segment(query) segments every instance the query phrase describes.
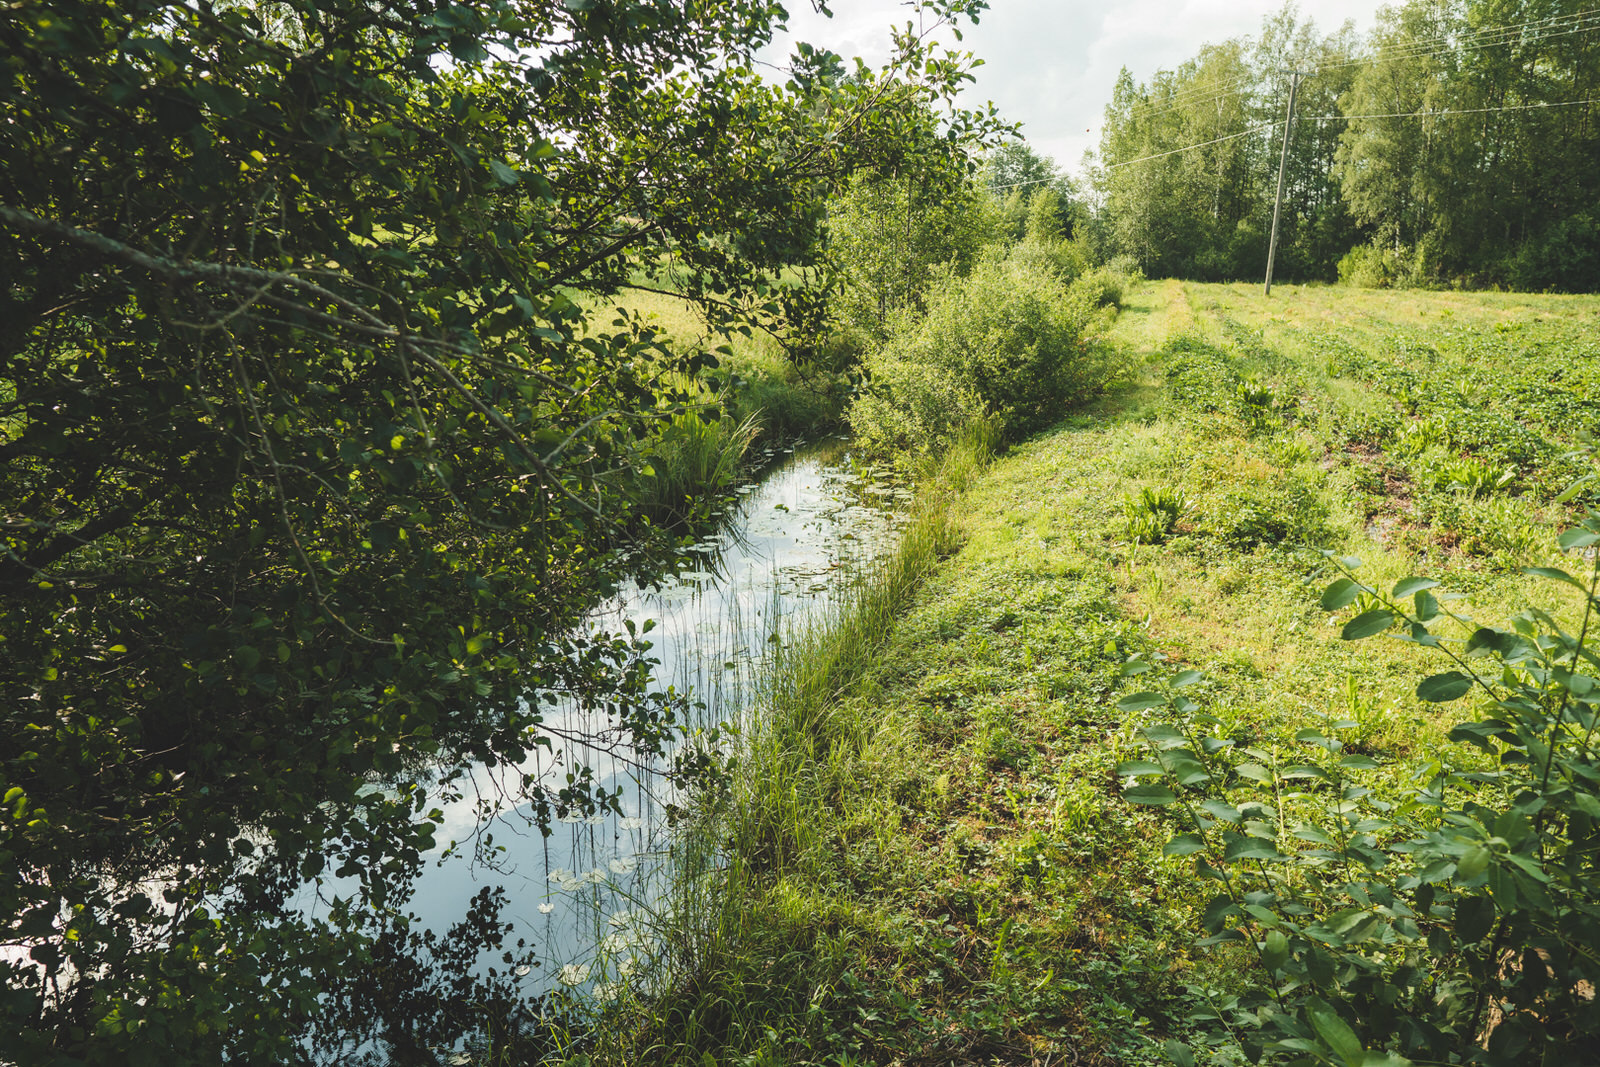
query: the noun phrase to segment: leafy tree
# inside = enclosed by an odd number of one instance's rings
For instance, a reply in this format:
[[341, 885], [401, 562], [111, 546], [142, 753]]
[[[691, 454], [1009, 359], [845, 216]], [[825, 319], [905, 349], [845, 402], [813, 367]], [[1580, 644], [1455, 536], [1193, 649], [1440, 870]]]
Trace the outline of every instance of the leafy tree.
[[[1255, 108], [1258, 123], [1281, 122], [1288, 89], [1285, 70], [1305, 71], [1297, 89], [1296, 122], [1290, 139], [1276, 273], [1287, 278], [1333, 280], [1339, 259], [1359, 238], [1342, 196], [1336, 160], [1345, 124], [1339, 120], [1341, 99], [1348, 90], [1359, 67], [1350, 59], [1360, 54], [1360, 40], [1350, 22], [1326, 36], [1318, 33], [1313, 20], [1299, 21], [1289, 6], [1265, 20], [1253, 47], [1251, 63], [1263, 86]], [[1272, 183], [1260, 184], [1259, 227], [1263, 233], [1270, 224]], [[1270, 150], [1260, 173], [1269, 179], [1275, 172], [1276, 152]], [[1253, 279], [1265, 270], [1258, 251], [1247, 274]], [[1282, 126], [1277, 127], [1270, 149], [1278, 149]], [[1265, 237], [1254, 245], [1264, 252]]]
[[828, 222], [830, 254], [838, 276], [839, 291], [833, 305], [844, 326], [870, 341], [880, 341], [887, 337], [899, 315], [921, 313], [927, 289], [941, 264], [952, 264], [961, 273], [974, 261], [988, 234], [981, 203], [967, 176], [965, 158], [944, 161], [937, 157], [908, 167], [904, 174], [861, 172], [829, 204]]
[[1592, 287], [1583, 264], [1599, 250], [1586, 235], [1592, 231], [1580, 220], [1599, 194], [1591, 162], [1600, 134], [1592, 101], [1600, 78], [1600, 61], [1582, 5], [1459, 1], [1444, 4], [1411, 3], [1387, 14], [1375, 36], [1375, 60], [1359, 72], [1341, 106], [1351, 118], [1339, 157], [1344, 199], [1374, 245], [1401, 257], [1420, 281], [1453, 279], [1575, 289]]
[[990, 196], [999, 206], [1005, 238], [1014, 241], [1023, 238], [1038, 195], [1047, 192], [1052, 198], [1062, 236], [1069, 236], [1088, 215], [1072, 178], [1061, 173], [1051, 157], [1038, 155], [1025, 141], [1008, 141], [992, 149], [985, 157], [980, 168], [980, 178]]
[[[859, 166], [893, 167], [907, 114], [951, 95], [965, 77], [963, 59], [906, 30], [888, 71], [825, 85], [803, 61], [783, 87], [759, 79], [748, 60], [785, 16], [769, 0], [493, 0], [472, 6], [380, 0], [292, 0], [248, 6], [207, 0], [57, 0], [15, 6], [0, 23], [0, 262], [0, 606], [0, 792], [0, 1021], [8, 1055], [28, 1063], [299, 1060], [319, 1019], [332, 1045], [373, 1034], [411, 1061], [470, 1032], [507, 1048], [523, 1039], [515, 984], [477, 971], [481, 950], [510, 952], [500, 895], [486, 889], [447, 938], [418, 933], [405, 915], [411, 881], [468, 766], [510, 764], [564, 743], [545, 714], [558, 701], [604, 712], [604, 737], [646, 759], [664, 753], [677, 727], [675, 700], [653, 692], [633, 634], [570, 636], [571, 620], [621, 573], [665, 566], [672, 539], [637, 507], [638, 485], [656, 425], [684, 408], [663, 373], [714, 367], [710, 353], [673, 354], [639, 321], [594, 325], [579, 304], [666, 272], [722, 326], [757, 320], [782, 331], [801, 299], [774, 299], [777, 273], [814, 256], [823, 195]], [[571, 762], [563, 781], [524, 779], [521, 797], [538, 819], [616, 802]], [[298, 886], [332, 875], [351, 887], [326, 918], [310, 920], [291, 903]], [[976, 13], [982, 3], [938, 0], [936, 16]], [[955, 132], [986, 121], [955, 112]]]
[[[1302, 79], [1298, 115], [1331, 115], [1351, 69], [1343, 59], [1355, 45], [1350, 27], [1324, 38], [1287, 8], [1264, 22], [1261, 35], [1206, 46], [1174, 71], [1158, 73], [1148, 86], [1136, 86], [1130, 74], [1118, 83], [1102, 134], [1098, 179], [1112, 253], [1134, 254], [1149, 271], [1208, 279], [1259, 278], [1264, 273], [1289, 69], [1319, 70], [1315, 77]], [[1282, 277], [1333, 277], [1336, 261], [1355, 239], [1330, 170], [1339, 132], [1337, 124], [1298, 121], [1293, 133], [1285, 193], [1278, 274]]]
[[1429, 118], [1426, 114], [1448, 107], [1448, 54], [1417, 47], [1416, 41], [1438, 37], [1449, 30], [1440, 5], [1412, 5], [1388, 12], [1375, 35], [1377, 60], [1360, 71], [1342, 104], [1346, 113], [1388, 117], [1353, 119], [1344, 137], [1339, 157], [1343, 196], [1354, 219], [1372, 234], [1376, 245], [1412, 249], [1437, 221], [1436, 194], [1448, 181], [1450, 170], [1444, 165], [1439, 139], [1450, 120]]

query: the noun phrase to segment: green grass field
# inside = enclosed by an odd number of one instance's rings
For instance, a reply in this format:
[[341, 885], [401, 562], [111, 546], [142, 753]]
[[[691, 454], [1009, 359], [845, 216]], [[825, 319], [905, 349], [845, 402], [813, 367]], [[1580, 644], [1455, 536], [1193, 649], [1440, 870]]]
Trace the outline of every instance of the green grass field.
[[[1588, 464], [1567, 454], [1600, 415], [1600, 298], [1279, 287], [1268, 300], [1254, 287], [1158, 282], [1131, 293], [1114, 335], [1138, 369], [1125, 389], [959, 481], [966, 489], [937, 506], [961, 544], [918, 585], [895, 585], [896, 606], [851, 633], [848, 669], [836, 669], [824, 634], [779, 663], [785, 678], [822, 677], [823, 687], [776, 686], [771, 734], [755, 738], [717, 830], [730, 850], [681, 995], [652, 1003], [650, 1024], [630, 1023], [630, 1052], [665, 1062], [818, 1063], [1169, 1063], [1159, 1040], [1184, 1035], [1196, 988], [1226, 989], [1252, 965], [1237, 948], [1195, 949], [1205, 894], [1188, 858], [1162, 856], [1173, 826], [1162, 810], [1127, 804], [1115, 767], [1143, 751], [1138, 732], [1160, 714], [1119, 711], [1116, 700], [1146, 680], [1127, 676], [1129, 661], [1203, 673], [1189, 693], [1222, 732], [1277, 758], [1294, 759], [1298, 730], [1339, 730], [1348, 748], [1380, 763], [1366, 782], [1380, 798], [1437, 758], [1462, 707], [1418, 702], [1417, 681], [1443, 666], [1436, 652], [1394, 641], [1343, 642], [1339, 628], [1359, 606], [1329, 614], [1317, 598], [1330, 577], [1319, 549], [1360, 557], [1373, 587], [1421, 573], [1464, 595], [1455, 611], [1496, 623], [1528, 603], [1569, 619], [1569, 604], [1518, 567], [1554, 562], [1556, 532], [1577, 505], [1553, 500]], [[949, 537], [910, 550], [942, 555]]]

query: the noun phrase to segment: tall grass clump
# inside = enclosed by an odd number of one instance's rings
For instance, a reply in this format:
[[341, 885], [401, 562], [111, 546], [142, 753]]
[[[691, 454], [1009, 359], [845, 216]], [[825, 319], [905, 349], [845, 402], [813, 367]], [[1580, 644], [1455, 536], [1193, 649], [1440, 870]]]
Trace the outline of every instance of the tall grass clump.
[[959, 439], [927, 479], [897, 548], [857, 580], [832, 610], [787, 633], [771, 654], [763, 692], [741, 726], [725, 788], [707, 799], [677, 839], [676, 897], [656, 935], [661, 972], [652, 993], [631, 1006], [631, 1025], [604, 1028], [596, 1063], [835, 1062], [849, 1053], [850, 1035], [836, 1031], [839, 1000], [846, 997], [863, 918], [838, 890], [840, 825], [870, 817], [874, 804], [894, 802], [873, 789], [885, 766], [914, 761], [906, 730], [847, 697], [871, 670], [914, 589], [960, 541], [950, 504], [992, 454], [980, 434]]
[[862, 446], [878, 452], [939, 453], [969, 424], [990, 419], [1009, 438], [1019, 438], [1046, 426], [1070, 406], [1097, 393], [1110, 376], [1111, 361], [1096, 340], [1092, 310], [1084, 301], [1072, 299], [1057, 274], [1029, 259], [988, 257], [963, 278], [948, 269], [930, 292], [926, 315], [920, 319], [903, 318], [885, 346], [863, 359], [868, 381], [847, 415]]
[[647, 512], [655, 521], [670, 524], [687, 522], [726, 493], [740, 476], [743, 459], [761, 429], [756, 413], [738, 419], [726, 414], [714, 414], [711, 406], [674, 413], [665, 420], [651, 453], [648, 473], [643, 477], [640, 490]]

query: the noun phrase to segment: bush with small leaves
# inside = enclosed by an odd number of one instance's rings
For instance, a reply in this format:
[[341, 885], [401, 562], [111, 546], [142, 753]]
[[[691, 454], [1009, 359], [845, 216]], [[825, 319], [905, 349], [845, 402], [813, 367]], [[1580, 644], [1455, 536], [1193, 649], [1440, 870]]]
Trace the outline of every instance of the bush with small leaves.
[[[1150, 757], [1121, 764], [1126, 800], [1174, 812], [1177, 832], [1164, 849], [1169, 857], [1193, 857], [1196, 873], [1218, 887], [1200, 918], [1206, 946], [1235, 945], [1249, 962], [1244, 988], [1195, 991], [1202, 1007], [1196, 1040], [1209, 1047], [1232, 1046], [1261, 1061], [1352, 1066], [1408, 1063], [1589, 1064], [1600, 1037], [1594, 990], [1600, 985], [1600, 738], [1600, 662], [1592, 637], [1600, 607], [1600, 557], [1582, 580], [1554, 567], [1526, 571], [1567, 587], [1579, 601], [1575, 628], [1531, 607], [1502, 627], [1480, 626], [1449, 608], [1454, 598], [1430, 579], [1411, 576], [1384, 592], [1358, 580], [1359, 560], [1328, 555], [1337, 577], [1320, 598], [1324, 611], [1359, 608], [1340, 633], [1351, 642], [1383, 635], [1440, 651], [1452, 668], [1420, 680], [1418, 699], [1441, 704], [1474, 697], [1474, 714], [1449, 735], [1469, 747], [1445, 751], [1395, 793], [1394, 769], [1350, 748], [1346, 739], [1358, 724], [1342, 721], [1297, 734], [1304, 756], [1289, 760], [1276, 747], [1243, 745], [1185, 693], [1201, 676], [1189, 670], [1171, 679], [1166, 690], [1132, 694], [1118, 703], [1128, 715], [1162, 709], [1167, 720], [1143, 729]], [[1600, 542], [1600, 512], [1560, 537], [1562, 550], [1588, 555]], [[1191, 1047], [1173, 1040], [1167, 1050], [1179, 1065], [1194, 1061]]]

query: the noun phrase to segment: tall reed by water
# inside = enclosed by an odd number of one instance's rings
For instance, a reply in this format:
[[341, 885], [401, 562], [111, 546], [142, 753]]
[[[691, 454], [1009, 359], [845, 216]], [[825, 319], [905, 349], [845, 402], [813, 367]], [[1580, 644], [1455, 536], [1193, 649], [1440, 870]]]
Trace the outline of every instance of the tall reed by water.
[[694, 409], [672, 416], [665, 425], [650, 460], [651, 473], [645, 478], [642, 489], [647, 510], [660, 521], [669, 522], [686, 520], [692, 511], [725, 494], [741, 473], [741, 462], [760, 430], [759, 412], [738, 420], [726, 416], [707, 418]]
[[853, 586], [829, 611], [805, 617], [774, 649], [761, 693], [743, 722], [726, 791], [708, 801], [678, 840], [672, 905], [655, 935], [663, 982], [632, 1004], [617, 1006], [594, 1054], [596, 1062], [700, 1063], [709, 1050], [772, 1051], [798, 1043], [814, 1047], [824, 1015], [820, 1009], [849, 969], [851, 938], [829, 934], [831, 901], [823, 888], [838, 877], [839, 858], [834, 853], [839, 819], [872, 823], [873, 813], [838, 804], [857, 779], [885, 761], [904, 759], [904, 724], [876, 716], [869, 702], [844, 699], [869, 671], [899, 615], [920, 583], [961, 541], [953, 501], [990, 456], [992, 441], [981, 434], [958, 443], [924, 478], [898, 547], [852, 578]]

